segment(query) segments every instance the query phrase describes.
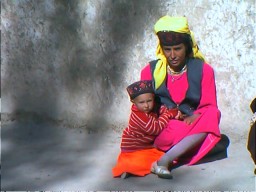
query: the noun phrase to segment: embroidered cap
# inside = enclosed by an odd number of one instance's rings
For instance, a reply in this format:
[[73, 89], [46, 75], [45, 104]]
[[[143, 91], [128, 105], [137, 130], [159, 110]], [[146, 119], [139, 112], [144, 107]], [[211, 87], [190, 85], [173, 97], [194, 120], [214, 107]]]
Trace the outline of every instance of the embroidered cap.
[[154, 90], [153, 85], [151, 80], [140, 80], [142, 81], [138, 81], [131, 84], [127, 87], [127, 91], [129, 95], [131, 100], [135, 99], [138, 96], [145, 93], [154, 93]]
[[157, 33], [157, 35], [159, 39], [161, 45], [164, 46], [170, 46], [177, 45], [183, 43], [188, 44], [186, 45], [190, 46], [191, 52], [192, 50], [192, 41], [190, 35], [189, 35], [185, 33], [171, 32], [173, 31], [167, 32], [163, 32], [161, 31]]

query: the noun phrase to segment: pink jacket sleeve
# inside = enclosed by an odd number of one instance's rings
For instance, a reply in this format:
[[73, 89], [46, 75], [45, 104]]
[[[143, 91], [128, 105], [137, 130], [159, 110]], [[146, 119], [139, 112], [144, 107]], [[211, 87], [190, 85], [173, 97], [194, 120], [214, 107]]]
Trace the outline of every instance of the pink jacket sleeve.
[[150, 65], [148, 64], [142, 69], [141, 74], [141, 80], [152, 80], [152, 77], [150, 69]]
[[204, 112], [206, 108], [210, 107], [214, 107], [218, 108], [217, 103], [216, 90], [215, 77], [213, 68], [209, 65], [210, 64], [205, 63], [203, 69], [203, 74], [201, 88], [202, 88], [201, 97], [200, 103], [195, 113], [200, 113]]

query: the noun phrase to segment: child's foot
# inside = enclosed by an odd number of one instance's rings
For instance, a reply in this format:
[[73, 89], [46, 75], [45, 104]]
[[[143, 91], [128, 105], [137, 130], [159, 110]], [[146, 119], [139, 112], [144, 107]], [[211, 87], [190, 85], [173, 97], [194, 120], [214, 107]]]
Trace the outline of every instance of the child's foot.
[[131, 174], [126, 172], [124, 172], [123, 174], [122, 172], [121, 178], [124, 179], [128, 178]]
[[173, 178], [170, 171], [169, 171], [167, 167], [163, 166], [159, 166], [158, 167], [157, 162], [155, 162], [152, 164], [151, 171], [151, 172], [157, 175], [158, 175], [159, 178], [170, 179], [172, 179]]

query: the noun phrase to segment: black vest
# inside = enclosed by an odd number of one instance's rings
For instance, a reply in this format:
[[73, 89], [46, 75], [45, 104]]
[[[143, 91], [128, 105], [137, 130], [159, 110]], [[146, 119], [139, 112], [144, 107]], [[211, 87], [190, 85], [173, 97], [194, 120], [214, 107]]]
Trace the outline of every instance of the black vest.
[[[189, 115], [189, 116], [193, 114], [193, 112], [198, 106], [200, 102], [201, 96], [201, 85], [202, 75], [203, 65], [203, 61], [199, 59], [190, 58], [187, 62], [187, 67], [188, 89], [184, 100], [178, 105], [173, 101], [171, 95], [173, 93], [169, 93], [166, 86], [167, 76], [166, 77], [164, 81], [156, 91], [155, 89], [156, 96], [160, 103], [164, 104], [169, 108], [173, 108], [178, 107], [179, 110], [183, 113]], [[150, 62], [150, 66], [153, 82], [154, 82], [153, 74], [155, 69], [156, 64], [158, 60], [154, 60]]]

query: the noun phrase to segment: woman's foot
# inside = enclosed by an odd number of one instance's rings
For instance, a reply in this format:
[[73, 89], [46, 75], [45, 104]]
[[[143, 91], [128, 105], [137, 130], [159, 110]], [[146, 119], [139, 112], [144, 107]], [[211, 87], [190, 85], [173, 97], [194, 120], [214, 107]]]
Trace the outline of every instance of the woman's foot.
[[151, 171], [151, 172], [157, 175], [158, 175], [159, 178], [170, 179], [172, 179], [173, 178], [170, 171], [169, 171], [167, 167], [163, 166], [159, 166], [158, 167], [157, 162], [155, 162], [152, 164]]

